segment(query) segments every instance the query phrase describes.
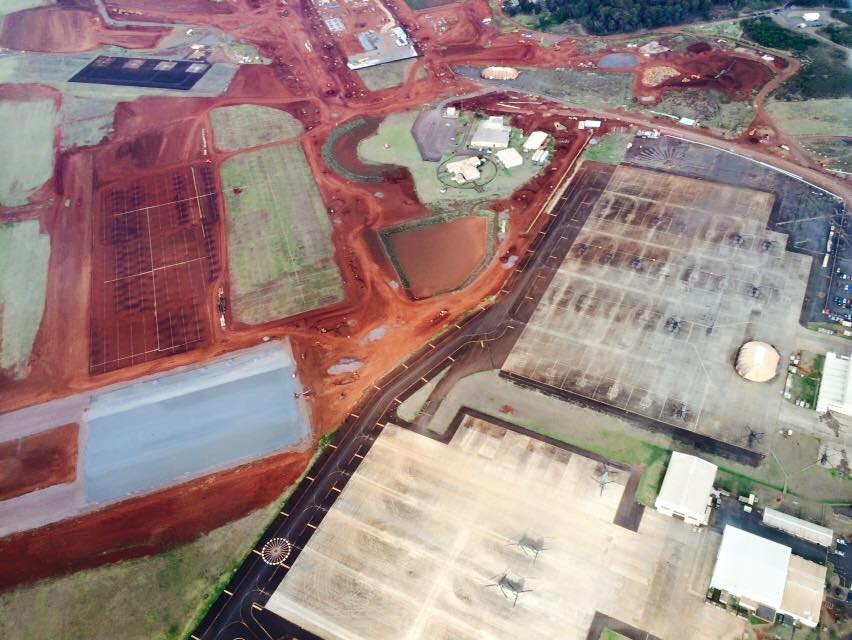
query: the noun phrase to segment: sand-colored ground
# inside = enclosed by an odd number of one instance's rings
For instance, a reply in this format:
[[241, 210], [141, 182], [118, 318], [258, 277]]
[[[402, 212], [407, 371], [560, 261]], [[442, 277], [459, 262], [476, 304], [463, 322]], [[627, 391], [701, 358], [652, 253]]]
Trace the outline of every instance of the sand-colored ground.
[[[745, 623], [703, 603], [720, 536], [708, 530], [698, 532], [678, 521], [647, 511], [636, 534], [612, 523], [624, 489], [618, 477], [601, 492], [595, 479], [600, 463], [468, 417], [448, 446], [391, 425], [386, 428], [267, 604], [268, 609], [325, 638], [544, 638], [585, 639], [595, 612], [601, 612], [664, 639], [688, 638], [714, 640], [741, 638]], [[506, 573], [523, 583], [519, 597], [498, 585]], [[517, 544], [524, 538], [528, 540], [526, 550]], [[535, 559], [535, 545], [542, 549]]]
[[645, 69], [642, 74], [642, 83], [647, 86], [655, 87], [661, 84], [666, 80], [679, 76], [680, 72], [676, 69], [666, 66], [653, 66]]

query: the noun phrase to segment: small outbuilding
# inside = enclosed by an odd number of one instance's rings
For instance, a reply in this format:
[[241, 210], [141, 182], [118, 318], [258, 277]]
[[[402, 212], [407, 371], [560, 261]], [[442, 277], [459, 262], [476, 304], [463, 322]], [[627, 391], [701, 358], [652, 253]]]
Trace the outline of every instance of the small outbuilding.
[[771, 380], [776, 376], [780, 358], [778, 352], [768, 343], [760, 341], [749, 341], [742, 345], [738, 353], [735, 367], [737, 372], [742, 378], [754, 382], [766, 382]]
[[832, 529], [796, 517], [771, 508], [765, 508], [763, 518], [763, 524], [786, 532], [792, 535], [827, 548], [831, 547], [834, 541], [834, 533]]
[[498, 151], [496, 155], [499, 161], [506, 169], [510, 169], [519, 166], [523, 165], [523, 158], [515, 148], [508, 148]]
[[675, 451], [671, 456], [664, 481], [655, 503], [656, 510], [665, 515], [682, 519], [688, 524], [699, 526], [707, 525], [711, 509], [710, 501], [717, 470], [717, 466], [701, 458]]
[[536, 151], [540, 149], [547, 139], [548, 135], [542, 131], [533, 131], [524, 143], [522, 148], [526, 151]]

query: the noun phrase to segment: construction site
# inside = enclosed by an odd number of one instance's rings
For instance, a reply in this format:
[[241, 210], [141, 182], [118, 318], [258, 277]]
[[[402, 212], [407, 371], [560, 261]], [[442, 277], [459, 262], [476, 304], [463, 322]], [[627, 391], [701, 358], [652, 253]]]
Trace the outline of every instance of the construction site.
[[[486, 1], [320, 0], [302, 3], [124, 0], [47, 3], [23, 0], [0, 10], [0, 148], [19, 159], [0, 180], [0, 469], [0, 560], [5, 568], [0, 602], [39, 581], [88, 579], [90, 568], [179, 549], [269, 505], [306, 473], [290, 504], [246, 536], [241, 555], [221, 557], [231, 573], [215, 576], [183, 620], [131, 615], [153, 625], [141, 631], [103, 626], [110, 637], [165, 637], [172, 625], [207, 640], [254, 601], [275, 632], [354, 637], [520, 635], [583, 637], [606, 624], [652, 637], [740, 638], [745, 622], [703, 602], [721, 536], [646, 512], [674, 443], [729, 460], [731, 474], [759, 474], [800, 436], [782, 436], [784, 371], [808, 326], [842, 341], [845, 311], [832, 302], [852, 267], [841, 188], [784, 135], [763, 110], [764, 98], [799, 69], [797, 60], [750, 45], [675, 31], [608, 38], [535, 34]], [[605, 441], [571, 444], [523, 428], [535, 404], [571, 416], [578, 411], [631, 433], [644, 457], [621, 461]], [[778, 470], [755, 491], [793, 487], [801, 475], [824, 493], [821, 515], [843, 501], [841, 463], [830, 471], [816, 460], [822, 439], [801, 446], [801, 471]], [[265, 563], [260, 550], [275, 537], [293, 544], [290, 566]], [[221, 586], [248, 574], [270, 597]], [[424, 399], [403, 418], [395, 407], [419, 392]], [[691, 91], [710, 101], [705, 115], [694, 117]], [[506, 396], [482, 416], [477, 397]], [[266, 637], [235, 622], [234, 637]]]

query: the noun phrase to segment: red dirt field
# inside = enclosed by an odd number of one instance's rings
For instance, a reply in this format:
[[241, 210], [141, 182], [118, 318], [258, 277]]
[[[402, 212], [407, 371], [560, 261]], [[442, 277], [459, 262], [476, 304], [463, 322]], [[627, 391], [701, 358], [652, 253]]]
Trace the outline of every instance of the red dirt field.
[[767, 83], [774, 74], [766, 65], [751, 59], [712, 53], [683, 60], [666, 60], [664, 65], [675, 67], [682, 72], [682, 79], [675, 78], [662, 82], [660, 88], [691, 88], [698, 87], [722, 91], [730, 100], [747, 100], [753, 91]]
[[93, 257], [89, 371], [97, 374], [196, 348], [210, 339], [210, 312], [207, 306], [211, 288], [221, 272], [218, 250], [219, 199], [213, 167], [209, 164], [199, 164], [144, 178], [111, 184], [101, 190]]
[[103, 44], [115, 45], [130, 49], [154, 47], [168, 31], [155, 29], [135, 30], [113, 29], [103, 28], [99, 17], [90, 11], [49, 7], [33, 9], [14, 13], [3, 19], [0, 35], [0, 47], [30, 51], [49, 52], [79, 52], [94, 49]]
[[417, 227], [390, 235], [387, 240], [409, 285], [409, 291], [414, 299], [426, 298], [453, 290], [461, 286], [481, 264], [486, 255], [486, 247], [488, 220], [483, 216], [470, 216], [452, 221]]
[[286, 453], [252, 464], [215, 474], [143, 497], [128, 500], [110, 508], [27, 532], [0, 539], [0, 589], [46, 577], [158, 552], [191, 541], [199, 535], [243, 516], [275, 499], [299, 476], [310, 458], [310, 453], [300, 454]]
[[[485, 0], [470, 0], [416, 13], [399, 0], [387, 4], [417, 41], [423, 55], [415, 64], [427, 77], [417, 82], [412, 72], [402, 87], [371, 94], [345, 66], [340, 49], [308, 2], [281, 4], [251, 0], [215, 3], [208, 0], [114, 0], [107, 4], [114, 18], [212, 26], [257, 46], [273, 65], [242, 65], [226, 94], [217, 98], [150, 97], [119, 105], [110, 139], [97, 147], [67, 151], [57, 159], [55, 174], [33, 206], [0, 212], [4, 221], [19, 216], [37, 217], [53, 239], [45, 309], [26, 380], [0, 379], [0, 412], [188, 364], [259, 343], [263, 338], [291, 338], [302, 385], [314, 391], [308, 400], [315, 437], [333, 430], [380, 377], [464, 313], [480, 308], [501, 287], [509, 273], [499, 259], [522, 254], [547, 217], [539, 214], [590, 136], [576, 130], [570, 119], [589, 112], [514, 95], [518, 110], [499, 106], [508, 95], [493, 94], [465, 102], [465, 107], [512, 116], [514, 126], [547, 131], [558, 141], [551, 165], [523, 189], [488, 208], [509, 214], [508, 234], [480, 274], [462, 291], [415, 301], [392, 283], [397, 275], [375, 239], [379, 229], [430, 215], [417, 199], [409, 173], [403, 169], [384, 176], [383, 182], [350, 183], [323, 164], [321, 149], [333, 127], [359, 116], [372, 119], [480, 90], [481, 86], [453, 75], [449, 63], [574, 66], [600, 57], [579, 54], [577, 40], [564, 40], [549, 49], [481, 23], [492, 14]], [[208, 166], [218, 186], [218, 166], [230, 155], [213, 150], [208, 113], [213, 107], [246, 102], [290, 110], [308, 129], [300, 139], [332, 220], [335, 259], [345, 281], [346, 303], [251, 329], [215, 323], [216, 289], [227, 286], [227, 274], [203, 275], [205, 230], [192, 216], [201, 212], [189, 182]], [[1, 587], [57, 573], [161, 550], [236, 518], [273, 499], [304, 468], [308, 456], [287, 454], [32, 532], [0, 540]], [[167, 265], [181, 256], [194, 256], [194, 282], [165, 278], [176, 310], [188, 299], [207, 329], [193, 349], [149, 360], [144, 354], [161, 324], [168, 351], [174, 345], [171, 320], [152, 317], [148, 293], [131, 303], [131, 293], [146, 291], [129, 285], [125, 296], [116, 294], [115, 276], [147, 277], [160, 295], [160, 280], [151, 267], [180, 271]], [[691, 55], [647, 58], [634, 71], [640, 78], [643, 66], [662, 63], [697, 74], [723, 71], [731, 55], [713, 51]], [[757, 57], [737, 53], [737, 63], [721, 77], [707, 79], [724, 90], [749, 92], [758, 80]], [[111, 326], [110, 358], [90, 348], [91, 319]], [[603, 112], [604, 132], [631, 123], [648, 127], [649, 118], [625, 112]], [[833, 179], [810, 169], [775, 159], [776, 164], [844, 194]], [[327, 369], [345, 355], [365, 362], [357, 374], [328, 375]], [[62, 19], [50, 18], [43, 34], [17, 36], [49, 43], [62, 39]], [[757, 102], [799, 67], [795, 61], [778, 61], [787, 67], [761, 89]], [[654, 125], [695, 140], [715, 142], [708, 134], [658, 123]], [[729, 146], [754, 157], [771, 160], [756, 144], [728, 142]], [[223, 224], [208, 236], [217, 243], [220, 264], [227, 264]], [[347, 164], [354, 159], [351, 139], [336, 149]], [[183, 176], [187, 196], [175, 198], [176, 176]], [[105, 363], [124, 359], [134, 364], [109, 371]], [[370, 342], [370, 331], [383, 326], [384, 337]], [[188, 202], [185, 221], [174, 199]], [[92, 361], [106, 373], [89, 373]], [[147, 245], [142, 231], [155, 231]], [[99, 42], [112, 31], [100, 28]], [[135, 328], [144, 316], [141, 338]], [[112, 188], [119, 203], [112, 209]], [[198, 194], [220, 189], [205, 186]]]
[[2, 501], [54, 485], [71, 482], [76, 478], [79, 426], [73, 422], [50, 430], [14, 440], [0, 443], [0, 501]]

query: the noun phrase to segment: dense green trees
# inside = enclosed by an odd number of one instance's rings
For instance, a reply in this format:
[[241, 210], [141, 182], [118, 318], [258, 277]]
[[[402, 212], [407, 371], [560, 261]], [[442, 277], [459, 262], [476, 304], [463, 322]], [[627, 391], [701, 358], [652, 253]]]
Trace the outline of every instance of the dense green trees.
[[[707, 17], [713, 5], [713, 0], [539, 0], [535, 2], [531, 0], [520, 0], [516, 6], [506, 6], [506, 11], [511, 15], [523, 13], [541, 16], [542, 26], [552, 23], [560, 23], [569, 20], [577, 21], [584, 26], [589, 33], [601, 35], [622, 32], [627, 32], [681, 23], [691, 19]], [[725, 1], [726, 7], [731, 3]]]

